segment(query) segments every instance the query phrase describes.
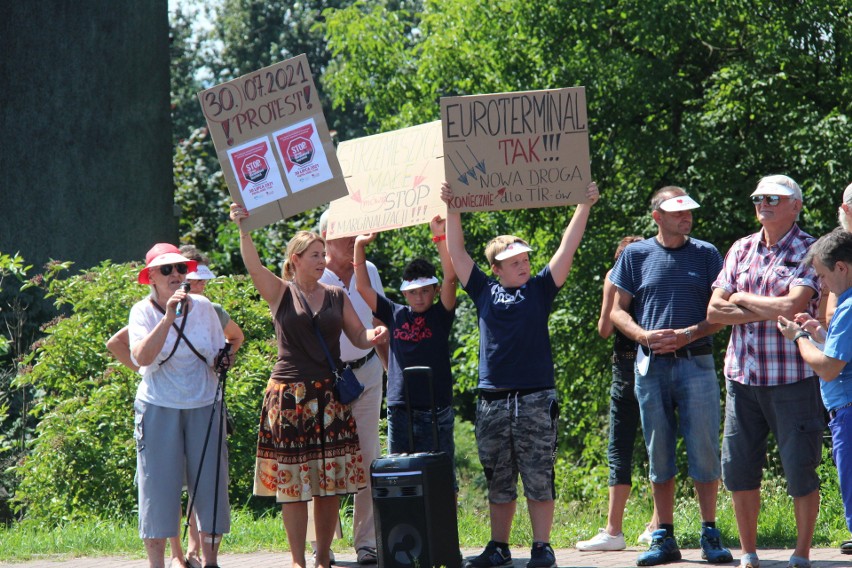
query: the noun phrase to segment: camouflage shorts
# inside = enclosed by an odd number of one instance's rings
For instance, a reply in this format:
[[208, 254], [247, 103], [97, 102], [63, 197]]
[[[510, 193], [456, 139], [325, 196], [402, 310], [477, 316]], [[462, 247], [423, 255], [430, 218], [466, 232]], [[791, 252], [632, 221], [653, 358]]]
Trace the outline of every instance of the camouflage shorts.
[[494, 393], [489, 393], [490, 400], [480, 397], [477, 404], [476, 419], [476, 435], [479, 458], [484, 470], [488, 485], [488, 499], [494, 503], [507, 503], [517, 499], [517, 482], [519, 473], [523, 484], [525, 498], [540, 501], [546, 501], [555, 499], [554, 468], [557, 435], [558, 405], [554, 389], [548, 389], [518, 396], [514, 391], [507, 391], [503, 397], [493, 401]]

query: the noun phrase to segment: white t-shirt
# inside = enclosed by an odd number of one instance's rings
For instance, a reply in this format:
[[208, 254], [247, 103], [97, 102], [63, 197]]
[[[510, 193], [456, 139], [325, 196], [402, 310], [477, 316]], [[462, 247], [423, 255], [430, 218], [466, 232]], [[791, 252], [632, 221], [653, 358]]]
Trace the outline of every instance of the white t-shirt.
[[[326, 267], [324, 273], [320, 279], [321, 283], [338, 286], [345, 290], [357, 314], [365, 328], [373, 328], [373, 316], [371, 310], [357, 290], [354, 272], [347, 287], [335, 273]], [[367, 355], [372, 349], [365, 350], [355, 347], [344, 333], [341, 333], [340, 343], [341, 355], [341, 361], [346, 362], [360, 359]], [[379, 294], [384, 296], [383, 285], [376, 266], [371, 262], [367, 260], [366, 265], [372, 288]]]
[[[212, 368], [216, 355], [226, 342], [220, 321], [211, 302], [203, 296], [191, 294], [192, 307], [188, 314], [175, 318], [175, 325], [179, 328], [185, 316], [187, 320], [183, 333], [191, 342], [197, 352], [206, 358], [205, 363], [181, 340], [173, 356], [160, 365], [170, 354], [178, 337], [177, 330], [172, 326], [161, 351], [151, 365], [140, 367], [141, 381], [137, 389], [136, 398], [144, 402], [168, 408], [187, 409], [205, 407], [214, 402], [218, 380]], [[147, 298], [132, 306], [128, 329], [131, 350], [151, 332], [164, 315]]]

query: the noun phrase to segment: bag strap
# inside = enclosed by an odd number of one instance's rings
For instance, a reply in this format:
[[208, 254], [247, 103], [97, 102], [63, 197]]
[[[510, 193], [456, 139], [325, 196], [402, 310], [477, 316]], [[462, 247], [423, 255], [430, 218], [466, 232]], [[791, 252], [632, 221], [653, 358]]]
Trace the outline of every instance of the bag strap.
[[[320, 439], [322, 466], [324, 471], [326, 458], [325, 443], [325, 397], [323, 393], [318, 397], [319, 415]], [[315, 318], [311, 315], [311, 319], [313, 327], [329, 363], [333, 377], [337, 378], [339, 375], [327, 346], [321, 334]], [[305, 311], [309, 315], [313, 313], [307, 300], [295, 283], [291, 281], [290, 288], [295, 288], [299, 295]]]
[[[172, 326], [177, 332], [178, 337], [169, 355], [162, 361], [158, 365], [162, 365], [170, 359], [174, 355], [181, 340], [183, 340], [194, 354], [202, 361], [206, 364], [207, 362], [206, 358], [199, 353], [187, 337], [183, 334], [188, 318], [188, 311], [183, 317], [180, 328], [173, 321]], [[165, 316], [166, 311], [149, 296], [149, 299], [153, 306]]]
[[[332, 374], [336, 377], [338, 374], [338, 370], [335, 364], [325, 341], [321, 334], [315, 318], [311, 316], [312, 325], [327, 358]], [[300, 289], [295, 284], [291, 284], [291, 288], [295, 288], [300, 298], [306, 313], [311, 314], [310, 306]]]

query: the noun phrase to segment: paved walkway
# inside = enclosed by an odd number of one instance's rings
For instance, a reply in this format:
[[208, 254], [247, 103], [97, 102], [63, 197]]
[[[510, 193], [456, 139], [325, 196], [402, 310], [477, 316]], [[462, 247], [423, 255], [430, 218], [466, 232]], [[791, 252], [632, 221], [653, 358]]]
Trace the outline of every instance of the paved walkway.
[[[616, 552], [582, 552], [572, 549], [560, 549], [556, 551], [558, 565], [563, 568], [634, 568], [639, 547]], [[0, 566], [31, 568], [147, 568], [147, 561], [140, 559], [130, 559], [118, 557], [100, 557], [96, 558], [79, 558], [67, 560], [44, 559], [21, 563], [0, 563]], [[221, 568], [286, 568], [290, 566], [289, 554], [285, 552], [259, 552], [248, 554], [221, 554], [220, 561]], [[811, 559], [814, 568], [852, 568], [852, 555], [841, 555], [837, 549], [820, 548], [812, 550]], [[758, 551], [762, 568], [786, 568], [791, 550], [770, 549]], [[709, 565], [700, 559], [700, 549], [682, 549], [683, 561], [664, 565], [668, 568], [698, 568]], [[336, 553], [338, 566], [342, 568], [357, 568], [354, 553]], [[529, 549], [513, 549], [514, 568], [524, 568], [529, 557]], [[480, 550], [466, 549], [462, 551], [466, 557], [478, 554]], [[737, 567], [737, 561], [720, 566]]]

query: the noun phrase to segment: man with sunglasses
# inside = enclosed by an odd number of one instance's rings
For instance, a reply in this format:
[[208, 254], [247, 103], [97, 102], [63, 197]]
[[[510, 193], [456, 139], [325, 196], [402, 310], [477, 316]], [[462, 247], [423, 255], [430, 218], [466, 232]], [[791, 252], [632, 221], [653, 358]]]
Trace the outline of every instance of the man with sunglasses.
[[[713, 563], [725, 563], [733, 560], [730, 551], [722, 545], [720, 531], [715, 527], [716, 502], [721, 474], [719, 462], [720, 388], [713, 361], [712, 334], [720, 328], [706, 322], [706, 307], [711, 294], [711, 285], [722, 266], [721, 255], [713, 244], [689, 237], [692, 227], [692, 210], [700, 207], [681, 187], [667, 186], [657, 191], [651, 198], [651, 214], [658, 227], [657, 236], [626, 246], [608, 277], [617, 289], [611, 316], [613, 324], [627, 337], [638, 343], [635, 389], [649, 461], [654, 501], [659, 520], [658, 529], [652, 533], [651, 547], [637, 558], [637, 566], [650, 566], [681, 560], [674, 534], [674, 511], [677, 435], [680, 430], [685, 443], [690, 476], [694, 481], [702, 522], [700, 542], [703, 558]], [[640, 363], [642, 354], [650, 359]]]
[[809, 553], [820, 501], [817, 468], [821, 459], [821, 438], [824, 426], [818, 379], [801, 357], [795, 344], [785, 339], [776, 325], [779, 315], [791, 320], [799, 312], [817, 313], [820, 286], [814, 269], [801, 263], [815, 239], [801, 230], [796, 223], [802, 208], [802, 193], [797, 183], [783, 174], [761, 178], [751, 198], [761, 230], [734, 243], [726, 256], [723, 269], [716, 280], [707, 316], [709, 322], [733, 325], [725, 360], [725, 376], [727, 380], [726, 413], [721, 463], [725, 486], [731, 491], [742, 549], [740, 567], [758, 568], [759, 560], [756, 551], [762, 470], [766, 460], [767, 439], [770, 430], [777, 441], [789, 494], [793, 498], [798, 537], [788, 568], [810, 568]]

